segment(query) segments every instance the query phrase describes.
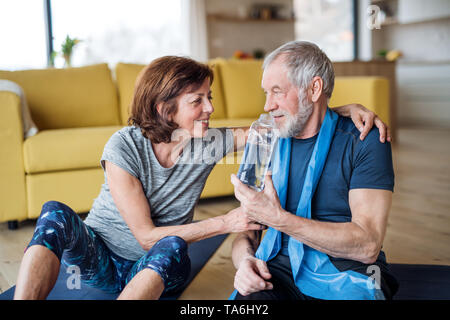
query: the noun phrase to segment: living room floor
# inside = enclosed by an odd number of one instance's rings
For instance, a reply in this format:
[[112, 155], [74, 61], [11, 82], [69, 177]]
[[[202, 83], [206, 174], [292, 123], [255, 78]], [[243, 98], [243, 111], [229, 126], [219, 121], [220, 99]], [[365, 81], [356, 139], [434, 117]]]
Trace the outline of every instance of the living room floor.
[[[395, 174], [395, 186], [392, 206], [383, 248], [389, 263], [427, 264], [450, 265], [450, 129], [400, 128], [398, 132], [397, 143], [393, 145], [393, 154]], [[231, 245], [235, 235], [230, 235], [223, 243], [183, 293], [179, 299], [227, 299], [233, 289], [234, 268], [231, 261]], [[30, 239], [34, 229], [35, 220], [20, 222], [18, 230], [8, 231], [6, 223], [0, 223], [0, 293], [14, 285], [25, 246]], [[196, 209], [194, 219], [201, 220], [225, 213], [239, 205], [238, 201], [231, 197], [201, 200]]]

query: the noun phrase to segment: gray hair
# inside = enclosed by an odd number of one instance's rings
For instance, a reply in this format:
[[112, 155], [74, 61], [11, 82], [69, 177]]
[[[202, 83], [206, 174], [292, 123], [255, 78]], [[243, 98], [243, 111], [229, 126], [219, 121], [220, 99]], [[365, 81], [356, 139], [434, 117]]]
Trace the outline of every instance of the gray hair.
[[319, 76], [323, 81], [323, 93], [330, 99], [334, 88], [334, 71], [333, 66], [330, 60], [322, 50], [316, 45], [310, 42], [304, 41], [292, 41], [283, 45], [272, 52], [264, 59], [263, 68], [264, 69], [277, 58], [282, 55], [285, 57], [285, 63], [288, 70], [288, 77], [291, 82], [299, 88], [306, 89], [315, 76]]

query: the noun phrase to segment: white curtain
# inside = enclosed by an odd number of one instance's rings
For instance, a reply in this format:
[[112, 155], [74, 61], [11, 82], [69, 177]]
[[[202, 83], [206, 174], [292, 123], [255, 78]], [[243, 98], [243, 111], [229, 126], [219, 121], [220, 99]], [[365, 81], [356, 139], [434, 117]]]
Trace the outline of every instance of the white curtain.
[[182, 10], [184, 37], [184, 52], [186, 52], [194, 59], [205, 63], [208, 59], [207, 27], [206, 20], [205, 0], [180, 0], [182, 4]]

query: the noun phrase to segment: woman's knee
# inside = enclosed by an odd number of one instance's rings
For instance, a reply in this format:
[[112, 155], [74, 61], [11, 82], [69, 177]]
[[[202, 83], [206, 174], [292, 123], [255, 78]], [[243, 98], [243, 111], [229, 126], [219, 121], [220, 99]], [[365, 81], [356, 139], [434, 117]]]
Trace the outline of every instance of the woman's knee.
[[165, 259], [171, 265], [184, 265], [190, 262], [188, 254], [188, 247], [186, 241], [180, 237], [176, 236], [168, 236], [161, 239], [151, 248], [147, 254], [152, 259], [157, 256]]
[[57, 226], [62, 227], [69, 223], [73, 222], [72, 216], [77, 216], [77, 214], [69, 207], [63, 203], [56, 201], [48, 201], [43, 204], [40, 215], [38, 219], [38, 224], [44, 224], [47, 222], [52, 222], [52, 224], [56, 224]]
[[180, 237], [176, 236], [166, 236], [155, 243], [155, 244], [150, 251], [154, 248], [164, 249], [165, 250], [169, 251], [173, 251], [174, 254], [187, 255], [187, 249], [188, 247], [186, 241]]
[[55, 201], [51, 200], [53, 201], [48, 201], [43, 204], [41, 211], [41, 215], [44, 215], [45, 213], [56, 212], [62, 214], [66, 213], [67, 214], [75, 214], [75, 213], [70, 207], [63, 203], [58, 201]]
[[52, 251], [61, 259], [64, 250], [72, 238], [73, 232], [77, 228], [76, 223], [77, 225], [76, 213], [66, 205], [60, 202], [54, 201], [47, 201], [42, 207], [41, 213], [37, 221], [35, 230], [32, 239], [27, 247], [37, 244], [45, 246]]
[[187, 244], [183, 239], [177, 236], [169, 236], [159, 240], [149, 251], [146, 256], [147, 267], [152, 269], [160, 275], [164, 282], [166, 291], [181, 286], [188, 278], [190, 273], [191, 265], [190, 260], [188, 255]]

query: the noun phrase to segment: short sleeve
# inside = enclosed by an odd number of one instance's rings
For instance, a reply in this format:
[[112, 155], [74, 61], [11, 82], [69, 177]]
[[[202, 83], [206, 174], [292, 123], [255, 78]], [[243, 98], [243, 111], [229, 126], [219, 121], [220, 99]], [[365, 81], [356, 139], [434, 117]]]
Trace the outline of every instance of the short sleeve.
[[371, 189], [381, 189], [393, 191], [394, 189], [394, 173], [392, 159], [391, 145], [389, 142], [381, 143], [379, 140], [379, 134], [378, 129], [373, 128], [363, 141], [358, 139], [357, 143], [354, 147], [352, 173], [350, 181], [350, 189], [366, 188]]
[[119, 131], [114, 133], [105, 145], [101, 160], [101, 166], [105, 171], [105, 166], [104, 161], [108, 161], [114, 164], [123, 169], [135, 177], [139, 179], [139, 172], [141, 172], [140, 168], [142, 165], [139, 155], [139, 153], [131, 138], [125, 136], [127, 135]]

